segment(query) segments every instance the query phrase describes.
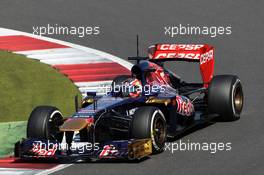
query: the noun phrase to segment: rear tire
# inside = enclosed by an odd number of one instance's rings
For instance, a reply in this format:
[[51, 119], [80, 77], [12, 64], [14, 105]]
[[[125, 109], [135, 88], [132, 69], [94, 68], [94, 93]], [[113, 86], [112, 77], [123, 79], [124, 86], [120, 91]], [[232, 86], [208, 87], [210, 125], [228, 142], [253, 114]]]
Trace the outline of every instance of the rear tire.
[[62, 134], [59, 130], [59, 126], [63, 124], [63, 118], [61, 113], [57, 108], [49, 106], [39, 106], [34, 109], [30, 115], [27, 126], [27, 138], [45, 139], [62, 141], [61, 140], [62, 138]]
[[222, 121], [233, 121], [239, 119], [243, 106], [243, 93], [242, 86], [240, 80], [237, 76], [231, 75], [216, 75], [212, 80], [209, 86], [208, 93], [208, 102], [209, 112], [215, 114], [220, 114], [219, 119]]
[[164, 116], [162, 112], [157, 107], [146, 106], [142, 107], [141, 107], [136, 110], [133, 117], [132, 128], [131, 132], [132, 138], [138, 139], [142, 139], [151, 138], [152, 143], [152, 147], [153, 153], [158, 153], [163, 151], [164, 149], [165, 144], [167, 135], [166, 125], [166, 121]]

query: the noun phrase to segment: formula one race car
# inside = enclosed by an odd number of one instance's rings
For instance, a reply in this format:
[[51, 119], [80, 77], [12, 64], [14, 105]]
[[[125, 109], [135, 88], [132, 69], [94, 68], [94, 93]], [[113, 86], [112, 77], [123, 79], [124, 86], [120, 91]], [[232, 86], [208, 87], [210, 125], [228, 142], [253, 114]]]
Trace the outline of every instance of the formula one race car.
[[[213, 76], [214, 68], [214, 48], [206, 44], [201, 45], [169, 44], [157, 44], [149, 48], [149, 53], [148, 57], [132, 57], [128, 59], [137, 60], [137, 64], [132, 67], [130, 76], [126, 75], [120, 75], [113, 80], [111, 90], [106, 96], [97, 96], [95, 92], [87, 92], [87, 96], [83, 99], [81, 108], [70, 117], [64, 119], [61, 113], [57, 108], [48, 106], [40, 106], [34, 109], [29, 118], [27, 128], [27, 138], [20, 141], [15, 144], [15, 156], [22, 158], [54, 158], [74, 156], [80, 157], [101, 159], [102, 158], [114, 158], [139, 159], [154, 153], [162, 152], [164, 148], [167, 137], [174, 137], [201, 123], [209, 121], [214, 118], [224, 121], [233, 121], [239, 119], [243, 106], [243, 94], [241, 82], [237, 76], [231, 75], [221, 75]], [[203, 83], [189, 83], [182, 80], [171, 71], [163, 67], [164, 61], [180, 61], [199, 62]]]

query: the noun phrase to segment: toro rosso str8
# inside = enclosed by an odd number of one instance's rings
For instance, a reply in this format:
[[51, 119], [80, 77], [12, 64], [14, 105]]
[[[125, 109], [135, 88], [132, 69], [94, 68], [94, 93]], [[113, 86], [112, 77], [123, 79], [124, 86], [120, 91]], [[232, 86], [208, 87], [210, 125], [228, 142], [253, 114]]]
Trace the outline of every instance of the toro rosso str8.
[[[65, 118], [56, 107], [44, 106], [40, 106], [34, 109], [30, 115], [27, 127], [27, 138], [20, 141], [15, 144], [15, 156], [22, 158], [54, 158], [74, 156], [99, 159], [102, 158], [112, 158], [139, 159], [154, 153], [162, 152], [165, 146], [166, 139], [169, 137], [174, 137], [201, 123], [208, 121], [214, 118], [224, 121], [233, 121], [239, 119], [243, 106], [243, 94], [241, 82], [237, 76], [233, 75], [213, 75], [214, 69], [214, 48], [206, 44], [197, 45], [173, 44], [157, 44], [149, 47], [148, 57], [131, 57], [128, 59], [137, 60], [137, 64], [132, 67], [130, 76], [126, 75], [120, 75], [113, 80], [112, 86], [112, 90], [104, 96], [98, 96], [93, 92], [87, 92], [87, 96], [82, 101], [82, 106], [71, 117]], [[200, 70], [203, 82], [199, 83], [192, 83], [184, 81], [177, 75], [163, 66], [165, 61], [181, 61], [196, 62], [200, 65]]]

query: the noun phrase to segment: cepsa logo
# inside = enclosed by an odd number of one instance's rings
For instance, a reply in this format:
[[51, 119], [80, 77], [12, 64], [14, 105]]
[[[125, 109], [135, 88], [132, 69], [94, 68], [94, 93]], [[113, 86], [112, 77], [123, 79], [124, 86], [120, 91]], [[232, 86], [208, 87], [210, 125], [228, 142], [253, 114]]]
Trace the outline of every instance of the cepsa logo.
[[154, 56], [154, 59], [171, 58], [180, 58], [187, 59], [200, 60], [200, 64], [203, 64], [213, 59], [214, 55], [214, 50], [212, 49], [204, 53], [201, 52], [204, 51], [200, 48], [202, 48], [206, 45], [182, 44], [160, 44], [162, 45], [157, 45], [157, 50]]
[[162, 44], [157, 46], [157, 50], [198, 50], [203, 47], [204, 47], [204, 45], [188, 44]]
[[156, 54], [154, 58], [156, 59], [161, 58], [179, 58], [192, 59], [199, 60], [201, 54], [199, 53], [201, 48], [205, 46], [204, 45], [188, 44], [159, 44], [161, 45], [157, 45], [157, 49]]
[[207, 52], [203, 54], [201, 54], [200, 59], [200, 63], [201, 65], [213, 59], [214, 53], [213, 49], [212, 49]]
[[190, 59], [199, 60], [200, 58], [200, 54], [198, 53], [185, 53], [179, 52], [181, 53], [173, 52], [161, 52], [163, 53], [158, 53], [154, 58], [154, 59], [165, 58], [179, 58]]

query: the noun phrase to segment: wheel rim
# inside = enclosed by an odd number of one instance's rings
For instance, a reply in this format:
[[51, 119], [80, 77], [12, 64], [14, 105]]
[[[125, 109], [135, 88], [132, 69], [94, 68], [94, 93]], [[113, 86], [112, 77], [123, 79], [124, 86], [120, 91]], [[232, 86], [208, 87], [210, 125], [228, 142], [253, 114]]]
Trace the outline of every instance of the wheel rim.
[[48, 131], [47, 134], [47, 138], [52, 139], [56, 139], [56, 140], [60, 139], [61, 131], [60, 133], [59, 126], [62, 125], [63, 121], [62, 117], [60, 113], [55, 113], [51, 115], [48, 122], [47, 131]]
[[153, 132], [155, 143], [160, 147], [162, 147], [165, 142], [166, 137], [165, 124], [164, 120], [160, 117], [162, 116], [160, 116], [156, 118], [153, 125]]
[[243, 93], [241, 85], [240, 84], [236, 86], [234, 90], [233, 97], [234, 101], [233, 99], [233, 103], [236, 114], [240, 114], [242, 110], [243, 104]]

